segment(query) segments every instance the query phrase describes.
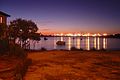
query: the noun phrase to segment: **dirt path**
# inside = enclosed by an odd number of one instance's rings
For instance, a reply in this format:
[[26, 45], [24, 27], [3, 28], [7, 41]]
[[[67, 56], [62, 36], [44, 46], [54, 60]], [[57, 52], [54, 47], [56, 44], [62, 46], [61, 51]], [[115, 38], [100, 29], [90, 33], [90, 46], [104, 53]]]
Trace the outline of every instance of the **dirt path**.
[[43, 52], [35, 52], [29, 53], [29, 56], [27, 56], [33, 60], [33, 61], [31, 66], [29, 67], [28, 72], [27, 72], [25, 77], [23, 78], [26, 80], [120, 80], [120, 51], [108, 52], [102, 51], [47, 51]]

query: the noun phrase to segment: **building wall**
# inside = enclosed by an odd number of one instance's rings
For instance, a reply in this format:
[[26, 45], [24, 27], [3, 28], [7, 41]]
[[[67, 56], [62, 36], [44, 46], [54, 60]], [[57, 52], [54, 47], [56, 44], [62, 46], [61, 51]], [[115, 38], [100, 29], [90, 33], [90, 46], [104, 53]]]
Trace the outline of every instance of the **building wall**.
[[6, 24], [6, 19], [7, 17], [3, 15], [0, 14], [0, 23], [2, 23]]
[[[5, 26], [3, 27], [6, 27], [7, 23], [6, 24], [7, 20], [7, 17], [5, 15], [1, 15], [0, 13], [0, 24], [4, 24]], [[5, 31], [0, 37], [0, 39], [6, 38], [7, 33]]]

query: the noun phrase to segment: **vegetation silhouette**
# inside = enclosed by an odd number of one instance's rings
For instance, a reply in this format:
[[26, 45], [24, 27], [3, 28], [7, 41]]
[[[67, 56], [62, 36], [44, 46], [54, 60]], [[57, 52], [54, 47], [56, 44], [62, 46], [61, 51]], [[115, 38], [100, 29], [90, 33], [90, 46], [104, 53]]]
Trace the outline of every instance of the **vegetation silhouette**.
[[116, 38], [120, 39], [120, 33], [115, 33], [117, 34], [114, 34], [106, 36], [108, 38]]
[[3, 23], [0, 23], [0, 54], [1, 54], [5, 53], [9, 51], [9, 43], [7, 31], [7, 25]]
[[12, 39], [15, 44], [16, 39], [19, 39], [18, 42], [22, 47], [22, 48], [26, 49], [30, 48], [30, 42], [29, 41], [30, 39], [35, 40], [40, 40], [40, 34], [36, 33], [38, 29], [37, 25], [32, 21], [31, 20], [27, 20], [19, 18], [19, 19], [14, 20], [10, 22], [9, 29], [9, 35], [10, 39]]

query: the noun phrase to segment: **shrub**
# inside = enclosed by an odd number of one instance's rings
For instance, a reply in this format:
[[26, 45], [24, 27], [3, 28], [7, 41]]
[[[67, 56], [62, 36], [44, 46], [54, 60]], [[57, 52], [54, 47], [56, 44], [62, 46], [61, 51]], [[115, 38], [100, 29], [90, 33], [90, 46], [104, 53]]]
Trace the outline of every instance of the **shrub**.
[[83, 51], [83, 49], [81, 48], [79, 49], [75, 47], [71, 47], [71, 49], [69, 50], [76, 51]]
[[75, 47], [71, 47], [70, 51], [71, 50], [74, 51], [75, 50], [79, 50]]
[[4, 54], [9, 51], [9, 41], [7, 39], [4, 39], [0, 40], [0, 54], [4, 53]]
[[83, 48], [78, 49], [81, 51], [83, 51]]
[[41, 51], [46, 51], [47, 49], [43, 47], [42, 46]]
[[10, 45], [10, 50], [9, 55], [17, 56], [18, 57], [23, 58], [27, 57], [27, 55], [24, 50], [24, 49], [19, 46], [20, 45], [14, 44], [12, 45]]
[[99, 49], [102, 51], [106, 51], [107, 50], [103, 48]]
[[98, 50], [94, 47], [89, 50], [95, 51]]

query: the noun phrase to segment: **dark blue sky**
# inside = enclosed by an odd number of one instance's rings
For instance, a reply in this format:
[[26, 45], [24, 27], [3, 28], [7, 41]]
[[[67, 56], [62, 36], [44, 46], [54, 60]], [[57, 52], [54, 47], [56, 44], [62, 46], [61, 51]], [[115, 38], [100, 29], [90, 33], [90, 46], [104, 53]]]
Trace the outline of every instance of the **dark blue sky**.
[[1, 0], [0, 3], [0, 10], [6, 12], [12, 16], [8, 19], [8, 21], [13, 20], [17, 18], [31, 19], [32, 20], [36, 23], [39, 28], [41, 32], [46, 33], [64, 33], [73, 32], [71, 33], [80, 32], [101, 33], [105, 33], [103, 32], [110, 33], [119, 33], [120, 31], [120, 0]]

